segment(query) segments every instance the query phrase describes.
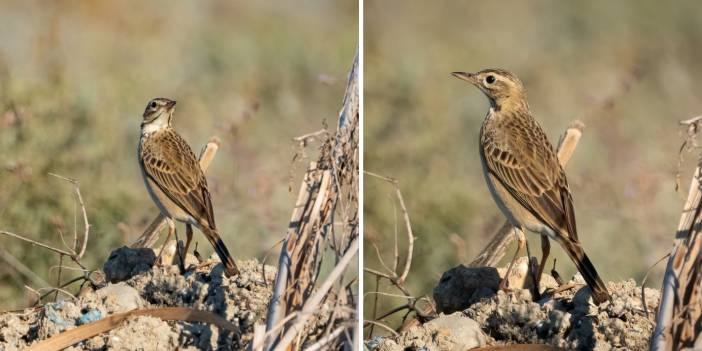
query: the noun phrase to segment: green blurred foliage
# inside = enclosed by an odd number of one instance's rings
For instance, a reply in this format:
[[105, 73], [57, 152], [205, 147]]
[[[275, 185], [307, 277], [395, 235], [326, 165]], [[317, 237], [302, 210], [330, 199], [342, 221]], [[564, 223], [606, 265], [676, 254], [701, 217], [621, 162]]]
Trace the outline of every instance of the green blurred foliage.
[[[648, 267], [669, 251], [689, 179], [683, 177], [680, 195], [674, 189], [681, 135], [677, 121], [702, 114], [702, 22], [700, 18], [702, 4], [695, 1], [528, 1], [370, 1], [365, 2], [365, 169], [399, 179], [416, 237], [414, 259], [407, 285], [414, 295], [430, 294], [444, 270], [472, 260], [504, 220], [486, 189], [479, 162], [477, 143], [478, 131], [488, 108], [488, 101], [477, 89], [450, 76], [451, 71], [474, 71], [494, 67], [513, 70], [525, 83], [532, 112], [555, 143], [570, 121], [580, 117], [587, 127], [567, 170], [574, 199], [580, 237], [586, 250], [605, 280], [642, 279]], [[376, 243], [386, 262], [392, 262], [395, 221], [399, 220], [400, 253], [404, 253], [406, 239], [401, 216], [390, 185], [366, 175], [364, 186], [365, 239], [364, 262], [367, 267], [382, 269], [371, 243]], [[558, 259], [557, 268], [563, 277], [570, 277], [576, 269], [555, 242], [550, 253]], [[380, 295], [378, 315], [402, 304], [404, 300]], [[659, 287], [664, 264], [655, 267], [647, 285]], [[365, 295], [364, 318], [371, 318], [374, 295]], [[538, 236], [527, 233], [533, 254], [540, 256]], [[375, 290], [375, 277], [365, 274], [365, 292]], [[690, 162], [681, 169], [684, 175], [691, 173]], [[380, 291], [399, 293], [384, 284]], [[397, 326], [398, 318], [390, 319], [389, 324]]]
[[[0, 5], [0, 205], [0, 228], [63, 248], [59, 232], [71, 241], [77, 209], [71, 184], [47, 175], [51, 172], [79, 180], [91, 225], [89, 246], [84, 263], [91, 268], [99, 268], [111, 250], [134, 240], [157, 213], [143, 186], [135, 158], [142, 112], [149, 99], [161, 96], [179, 100], [173, 124], [197, 152], [212, 135], [221, 138], [222, 144], [207, 175], [219, 227], [234, 256], [241, 258], [262, 257], [284, 234], [304, 167], [290, 163], [298, 148], [291, 138], [320, 129], [324, 120], [334, 123], [345, 88], [346, 76], [356, 50], [358, 30], [356, 1], [249, 2], [241, 1], [54, 1], [3, 1]], [[0, 247], [48, 282], [55, 282], [56, 271], [49, 272], [50, 266], [59, 264], [56, 254], [1, 236]], [[24, 285], [38, 287], [0, 257], [0, 309], [24, 307]], [[209, 256], [212, 250], [197, 232], [198, 250]], [[64, 271], [64, 277], [77, 274]]]

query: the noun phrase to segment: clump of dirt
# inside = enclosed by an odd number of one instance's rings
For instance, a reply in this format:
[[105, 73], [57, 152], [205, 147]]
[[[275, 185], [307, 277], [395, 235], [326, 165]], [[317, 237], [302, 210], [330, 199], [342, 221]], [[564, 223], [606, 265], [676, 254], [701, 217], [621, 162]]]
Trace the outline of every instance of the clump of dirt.
[[[519, 289], [508, 292], [494, 290], [491, 294], [479, 293], [468, 297], [467, 307], [451, 315], [440, 314], [434, 321], [458, 316], [477, 322], [476, 331], [484, 334], [488, 345], [533, 344], [546, 344], [565, 349], [610, 350], [614, 349], [637, 350], [648, 349], [649, 340], [655, 325], [655, 312], [660, 300], [659, 290], [645, 288], [645, 302], [641, 295], [641, 289], [634, 280], [619, 282], [609, 282], [607, 285], [613, 299], [597, 306], [592, 303], [589, 293], [580, 276], [577, 276], [564, 285], [572, 287], [551, 295], [547, 294], [540, 301], [534, 301], [529, 289]], [[426, 324], [410, 328], [393, 337], [376, 337], [365, 342], [369, 350], [386, 351], [423, 349], [430, 350], [441, 341], [456, 339], [467, 341], [467, 337], [456, 338], [453, 334], [458, 333], [451, 325], [456, 323], [442, 323], [450, 327], [440, 328], [428, 328]], [[461, 349], [455, 344], [442, 346], [441, 349]], [[464, 286], [462, 282], [451, 282], [457, 286]], [[464, 302], [448, 301], [452, 304]], [[452, 280], [460, 275], [454, 274]]]
[[613, 299], [596, 307], [589, 298], [589, 288], [568, 289], [555, 297], [533, 302], [529, 290], [523, 290], [513, 293], [505, 293], [500, 291], [494, 296], [477, 301], [464, 311], [465, 315], [477, 321], [483, 330], [498, 343], [543, 343], [568, 349], [609, 350], [619, 348], [634, 350], [646, 349], [654, 326], [654, 312], [661, 297], [657, 290], [647, 288], [645, 292], [647, 315], [641, 295], [641, 288], [637, 286], [633, 279], [622, 282], [609, 282], [608, 287]]
[[238, 276], [230, 278], [224, 276], [222, 265], [214, 258], [188, 270], [185, 274], [181, 275], [177, 266], [154, 266], [147, 270], [133, 270], [128, 265], [123, 269], [133, 271], [135, 275], [126, 274], [123, 282], [109, 285], [96, 291], [89, 291], [82, 294], [75, 300], [65, 300], [18, 312], [11, 312], [0, 315], [0, 350], [20, 350], [34, 343], [76, 326], [100, 319], [111, 314], [141, 307], [147, 308], [162, 307], [188, 307], [212, 312], [239, 326], [240, 332], [235, 335], [209, 324], [182, 322], [167, 322], [155, 317], [143, 316], [134, 317], [112, 330], [68, 348], [74, 350], [132, 349], [148, 350], [179, 349], [243, 349], [252, 341], [254, 323], [265, 323], [267, 308], [276, 271], [274, 267], [265, 266], [254, 260], [237, 262], [241, 272]]

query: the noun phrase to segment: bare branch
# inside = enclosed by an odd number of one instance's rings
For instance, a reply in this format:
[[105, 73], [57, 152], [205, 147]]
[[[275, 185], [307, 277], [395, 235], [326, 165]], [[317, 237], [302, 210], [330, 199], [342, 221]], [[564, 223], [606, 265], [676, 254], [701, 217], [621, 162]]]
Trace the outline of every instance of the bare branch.
[[[400, 275], [397, 270], [397, 263], [399, 260], [397, 249], [398, 243], [396, 238], [394, 244], [395, 250], [394, 264], [395, 268], [391, 272], [385, 264], [379, 251], [376, 246], [376, 254], [383, 267], [390, 272], [386, 274], [371, 268], [364, 267], [364, 272], [375, 275], [379, 278], [385, 278], [404, 295], [381, 292], [377, 290], [378, 284], [376, 284], [376, 291], [364, 294], [363, 296], [373, 294], [377, 300], [377, 296], [397, 297], [407, 299], [407, 304], [402, 306], [398, 309], [385, 314], [381, 317], [377, 318], [373, 321], [365, 321], [373, 325], [383, 325], [377, 321], [389, 315], [405, 309], [409, 312], [413, 312], [419, 317], [426, 320], [434, 317], [436, 313], [430, 312], [428, 313], [417, 306], [417, 302], [422, 299], [412, 295], [405, 285], [406, 280], [410, 270], [412, 262], [414, 245], [414, 237], [408, 212], [399, 186], [399, 182], [395, 179], [372, 172], [363, 171], [368, 175], [385, 181], [393, 185], [395, 196], [400, 206], [405, 224], [408, 242], [407, 253], [404, 266]], [[395, 231], [395, 238], [397, 237], [396, 229]]]
[[318, 137], [321, 135], [327, 135], [328, 131], [326, 129], [322, 129], [317, 131], [309, 133], [296, 137], [293, 138], [294, 141], [300, 142], [306, 145], [309, 141]]
[[32, 244], [47, 249], [51, 251], [71, 257], [73, 257], [73, 253], [68, 252], [39, 242], [11, 232], [0, 230], [0, 234], [1, 234], [15, 238]]
[[698, 116], [696, 116], [689, 119], [683, 120], [678, 123], [681, 125], [686, 125], [697, 124], [701, 119], [702, 121], [702, 115]]
[[79, 183], [77, 180], [52, 173], [47, 173], [50, 175], [55, 177], [66, 181], [70, 183], [74, 186], [74, 191], [78, 202], [80, 206], [84, 225], [84, 231], [83, 236], [81, 242], [81, 246], [79, 250], [78, 245], [78, 238], [77, 229], [74, 229], [74, 247], [72, 248], [73, 252], [73, 255], [68, 255], [74, 258], [74, 260], [81, 259], [84, 254], [86, 249], [89, 236], [90, 225], [88, 221], [87, 213], [86, 209], [79, 187]]
[[377, 321], [372, 321], [366, 320], [365, 319], [364, 324], [369, 324], [378, 326], [388, 331], [396, 337], [399, 336], [399, 333], [398, 333], [393, 329], [385, 324]]
[[369, 171], [364, 171], [365, 174], [378, 178], [390, 183], [394, 186], [396, 196], [400, 205], [405, 223], [408, 240], [407, 256], [404, 268], [402, 274], [398, 278], [399, 283], [405, 281], [410, 270], [412, 261], [414, 244], [414, 237], [408, 212], [399, 187], [399, 182], [395, 179], [377, 174]]
[[28, 278], [36, 284], [42, 286], [46, 286], [51, 285], [33, 271], [14, 256], [2, 247], [0, 247], [0, 256], [3, 260], [17, 271]]

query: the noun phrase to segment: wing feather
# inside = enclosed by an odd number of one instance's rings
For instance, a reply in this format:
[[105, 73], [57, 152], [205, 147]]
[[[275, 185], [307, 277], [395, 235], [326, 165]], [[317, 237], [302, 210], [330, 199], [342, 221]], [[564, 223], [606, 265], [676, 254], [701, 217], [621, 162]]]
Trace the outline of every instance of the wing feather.
[[545, 134], [538, 124], [528, 125], [519, 124], [520, 119], [515, 119], [513, 123], [505, 126], [508, 134], [503, 136], [489, 135], [482, 137], [481, 148], [486, 164], [488, 172], [492, 173], [518, 202], [524, 206], [527, 210], [555, 231], [568, 233], [577, 240], [577, 234], [572, 199], [564, 172], [558, 161], [555, 153]]
[[156, 135], [151, 136], [151, 138], [159, 138], [144, 145], [142, 149], [142, 160], [145, 173], [170, 199], [184, 211], [199, 222], [206, 222], [211, 229], [215, 227], [211, 198], [207, 186], [206, 179], [193, 152], [185, 140], [173, 131], [165, 131]]

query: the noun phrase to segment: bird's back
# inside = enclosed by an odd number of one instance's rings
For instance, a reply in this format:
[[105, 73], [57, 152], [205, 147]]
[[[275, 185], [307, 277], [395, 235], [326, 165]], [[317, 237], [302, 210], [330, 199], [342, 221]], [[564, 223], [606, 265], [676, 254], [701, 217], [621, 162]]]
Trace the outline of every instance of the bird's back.
[[[195, 224], [206, 225], [211, 228], [215, 228], [215, 224], [210, 195], [207, 186], [206, 179], [192, 150], [188, 144], [174, 129], [169, 127], [150, 134], [142, 136], [139, 149], [141, 166], [147, 183], [151, 182], [181, 210], [194, 219]], [[153, 187], [152, 183], [146, 185]], [[167, 201], [159, 199], [162, 203]], [[153, 188], [149, 192], [155, 192]]]
[[497, 111], [491, 109], [482, 126], [480, 135], [481, 151], [487, 171], [506, 189], [510, 196], [525, 208], [530, 214], [553, 230], [577, 238], [574, 211], [565, 173], [560, 165], [556, 154], [544, 131], [528, 110], [506, 111]]

